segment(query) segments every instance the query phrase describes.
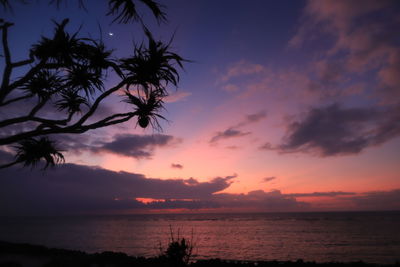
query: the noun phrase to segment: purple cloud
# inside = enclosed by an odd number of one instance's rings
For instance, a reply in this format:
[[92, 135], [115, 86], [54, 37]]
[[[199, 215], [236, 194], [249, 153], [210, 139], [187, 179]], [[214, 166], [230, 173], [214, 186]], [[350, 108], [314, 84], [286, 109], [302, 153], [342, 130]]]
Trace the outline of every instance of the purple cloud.
[[260, 111], [260, 112], [252, 114], [250, 114], [246, 116], [246, 120], [244, 122], [250, 123], [257, 122], [267, 117], [266, 111]]
[[377, 191], [367, 192], [358, 196], [352, 197], [347, 199], [353, 202], [356, 208], [360, 210], [400, 210], [400, 189], [396, 189], [389, 191]]
[[251, 134], [251, 132], [243, 132], [239, 130], [233, 128], [229, 128], [222, 132], [218, 132], [210, 139], [209, 143], [214, 144], [221, 140], [236, 137], [240, 137], [245, 136]]
[[283, 139], [283, 143], [276, 147], [274, 147], [267, 143], [261, 147], [261, 149], [272, 150], [276, 150], [282, 153], [301, 152], [313, 153], [323, 156], [330, 156], [352, 154], [356, 154], [371, 146], [379, 145], [388, 141], [396, 137], [400, 136], [400, 108], [398, 107], [388, 109], [366, 108], [344, 108], [336, 104], [324, 107], [311, 109], [302, 120], [293, 122], [288, 125], [286, 137]]
[[78, 153], [84, 151], [89, 151], [94, 153], [107, 152], [140, 159], [141, 158], [149, 158], [153, 155], [155, 148], [167, 147], [181, 142], [181, 139], [168, 135], [159, 134], [151, 135], [120, 134], [119, 135], [115, 135], [112, 141], [106, 142], [92, 139], [87, 136], [73, 136], [69, 135], [53, 136], [58, 140], [62, 147], [71, 152]]
[[176, 140], [173, 136], [157, 134], [153, 135], [139, 135], [125, 134], [123, 135], [116, 135], [113, 141], [109, 142], [101, 143], [99, 147], [93, 148], [93, 151], [109, 152], [126, 156], [137, 158], [150, 158], [153, 152], [156, 147], [164, 147], [172, 144]]
[[[200, 182], [193, 178], [189, 179], [170, 179], [166, 180], [154, 178], [147, 178], [143, 175], [133, 173], [109, 171], [102, 168], [71, 164], [66, 164], [47, 171], [45, 176], [41, 170], [21, 168], [8, 168], [1, 171], [0, 188], [0, 214], [17, 215], [62, 214], [74, 214], [84, 212], [100, 212], [114, 210], [145, 208], [144, 204], [133, 199], [137, 198], [172, 199], [210, 199], [213, 194], [228, 188], [236, 176], [217, 177], [207, 182]], [[8, 157], [2, 152], [2, 157]]]
[[330, 42], [326, 42], [321, 51], [317, 51], [319, 60], [314, 65], [312, 72], [316, 74], [317, 86], [323, 94], [327, 92], [326, 88], [336, 90], [335, 85], [338, 81], [343, 82], [352, 75], [366, 75], [372, 92], [387, 104], [398, 104], [400, 94], [398, 89], [400, 84], [400, 46], [398, 40], [398, 29], [400, 25], [398, 18], [399, 7], [397, 1], [384, 0], [380, 1], [372, 0], [365, 0], [361, 7], [357, 1], [342, 1], [328, 0], [326, 1], [307, 1], [296, 35], [290, 40], [289, 46], [298, 48], [305, 45], [310, 45], [318, 37], [331, 40]]
[[[285, 194], [277, 190], [266, 192], [261, 190], [253, 191], [243, 194], [220, 193], [229, 187], [236, 175], [214, 178], [207, 182], [201, 182], [194, 178], [184, 179], [165, 179], [148, 178], [141, 174], [109, 171], [98, 167], [93, 167], [71, 164], [66, 164], [47, 171], [45, 176], [42, 171], [13, 167], [1, 171], [0, 188], [0, 215], [45, 215], [76, 214], [118, 212], [122, 212], [149, 209], [170, 209], [179, 208], [196, 210], [217, 208], [230, 210], [273, 211], [308, 211], [313, 210], [313, 205], [297, 199], [303, 197], [327, 197], [338, 198], [352, 204], [352, 208], [362, 210], [380, 210], [399, 209], [400, 189], [390, 191], [368, 192], [361, 194], [340, 191]], [[0, 161], [11, 156], [6, 152], [0, 151]], [[151, 198], [159, 201], [146, 203], [142, 202], [139, 198]]]
[[171, 166], [171, 168], [179, 169], [183, 169], [183, 165], [179, 164], [176, 164], [172, 163]]
[[265, 118], [267, 114], [263, 109], [262, 111], [252, 114], [246, 115], [244, 119], [237, 124], [228, 128], [226, 130], [218, 132], [210, 139], [209, 143], [211, 144], [216, 143], [221, 140], [236, 137], [240, 137], [245, 136], [251, 134], [251, 132], [244, 132], [238, 129], [249, 124], [258, 122], [259, 121]]
[[352, 192], [334, 191], [330, 192], [321, 192], [305, 193], [301, 193], [287, 194], [293, 197], [332, 197], [343, 196], [356, 195], [356, 193]]
[[250, 208], [254, 210], [263, 211], [297, 211], [302, 210], [304, 211], [308, 209], [310, 205], [307, 203], [298, 201], [293, 197], [289, 195], [282, 194], [279, 190], [273, 190], [269, 192], [266, 192], [262, 190], [255, 190], [257, 191], [252, 191], [245, 194], [232, 194], [222, 193], [213, 195], [213, 200], [218, 203], [219, 203], [220, 207], [229, 208]]
[[147, 207], [161, 209], [175, 208], [194, 209], [205, 209], [214, 208], [225, 209], [248, 210], [261, 212], [282, 211], [304, 211], [309, 209], [310, 205], [307, 203], [298, 201], [292, 196], [283, 194], [278, 190], [267, 192], [260, 190], [252, 191], [246, 194], [236, 194], [222, 193], [214, 194], [207, 199], [185, 200], [179, 199], [163, 201], [156, 201], [147, 204]]
[[276, 179], [276, 177], [272, 177], [274, 176], [270, 177], [266, 177], [262, 179], [262, 182], [269, 182]]
[[160, 134], [148, 135], [124, 134], [118, 134], [114, 136], [112, 141], [103, 141], [88, 134], [76, 135], [65, 134], [61, 135], [52, 135], [51, 137], [59, 143], [61, 148], [73, 153], [80, 153], [86, 151], [97, 153], [107, 152], [140, 159], [145, 158], [150, 158], [153, 154], [156, 148], [168, 147], [180, 143], [182, 140], [173, 136]]

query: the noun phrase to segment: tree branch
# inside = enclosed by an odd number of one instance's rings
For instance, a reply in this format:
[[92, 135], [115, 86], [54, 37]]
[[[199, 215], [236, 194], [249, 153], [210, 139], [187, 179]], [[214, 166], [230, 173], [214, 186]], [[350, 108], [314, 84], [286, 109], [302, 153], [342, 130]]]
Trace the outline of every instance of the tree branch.
[[117, 120], [119, 121], [121, 120], [126, 121], [130, 119], [136, 115], [138, 115], [137, 112], [127, 112], [129, 113], [125, 113], [115, 114], [99, 121], [88, 125], [87, 125], [81, 127], [87, 129], [85, 128], [92, 129], [99, 128], [114, 124], [118, 123], [114, 121], [116, 121], [115, 119], [113, 122], [113, 119], [120, 117], [126, 117], [122, 119]]
[[16, 164], [22, 162], [20, 161], [16, 161], [9, 163], [1, 165], [0, 164], [0, 169], [7, 168], [12, 166]]
[[93, 114], [96, 110], [102, 100], [116, 91], [123, 87], [126, 83], [126, 81], [124, 80], [119, 83], [119, 84], [112, 88], [106, 91], [99, 96], [95, 101], [87, 113], [81, 117], [81, 119], [76, 122], [73, 126], [81, 126], [89, 117], [93, 115]]
[[[21, 78], [15, 81], [4, 88], [4, 92], [1, 92], [0, 95], [0, 103], [2, 103], [2, 102], [7, 95], [13, 90], [21, 86], [25, 83], [30, 79], [32, 78], [34, 74], [35, 74], [39, 71], [47, 66], [44, 61], [42, 61], [37, 64], [37, 65], [33, 67]], [[58, 65], [58, 68], [60, 68], [63, 66]]]
[[30, 121], [39, 122], [43, 124], [50, 125], [58, 125], [56, 124], [62, 125], [66, 125], [71, 119], [72, 115], [69, 115], [67, 119], [59, 120], [54, 120], [37, 117], [31, 116], [25, 116], [16, 118], [8, 119], [4, 120], [0, 122], [0, 128], [8, 126], [14, 124], [26, 122]]
[[8, 23], [6, 22], [0, 27], [2, 31], [2, 40], [3, 50], [5, 59], [5, 63], [6, 65], [3, 74], [3, 78], [2, 83], [0, 89], [0, 104], [4, 98], [7, 94], [7, 88], [9, 83], [12, 70], [11, 56], [8, 44], [8, 28], [13, 25], [12, 23]]
[[[121, 123], [127, 121], [136, 115], [137, 115], [137, 112], [130, 112], [126, 113], [115, 114], [106, 118], [91, 124], [87, 125], [83, 125], [75, 124], [65, 127], [59, 127], [53, 124], [54, 127], [48, 129], [38, 128], [34, 130], [2, 138], [0, 138], [0, 145], [5, 145], [17, 142], [24, 139], [44, 135], [53, 134], [68, 133], [72, 133], [76, 134], [83, 133], [89, 130], [106, 127], [110, 125]], [[116, 119], [116, 118], [124, 117], [120, 119]], [[42, 127], [48, 126], [47, 124]]]
[[17, 62], [12, 63], [12, 67], [14, 68], [19, 67], [30, 64], [34, 63], [34, 59], [32, 54], [30, 58], [30, 59], [25, 60]]
[[15, 99], [11, 99], [0, 104], [0, 108], [2, 106], [5, 106], [14, 102], [29, 98], [33, 96], [34, 95], [28, 94], [30, 95], [26, 95], [14, 98]]
[[49, 99], [49, 97], [46, 98], [41, 100], [40, 100], [38, 104], [34, 107], [32, 109], [28, 116], [32, 117], [46, 104]]
[[[39, 62], [36, 66], [32, 67], [24, 76], [16, 81], [15, 81], [7, 86], [3, 87], [1, 87], [0, 92], [0, 104], [4, 101], [5, 97], [13, 90], [18, 87], [23, 85], [25, 83], [30, 79], [32, 78], [34, 74], [35, 74], [42, 69], [45, 65], [45, 63], [43, 62]], [[4, 84], [4, 79], [3, 82]]]

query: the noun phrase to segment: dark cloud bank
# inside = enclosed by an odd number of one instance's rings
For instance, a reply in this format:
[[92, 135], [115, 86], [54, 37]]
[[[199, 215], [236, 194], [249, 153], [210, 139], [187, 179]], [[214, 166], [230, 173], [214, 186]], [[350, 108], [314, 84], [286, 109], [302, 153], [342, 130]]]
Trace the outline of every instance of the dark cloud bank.
[[[4, 215], [21, 214], [54, 214], [63, 213], [67, 214], [79, 212], [98, 212], [114, 210], [135, 209], [142, 209], [147, 207], [142, 203], [134, 199], [136, 198], [179, 199], [208, 199], [214, 193], [229, 187], [233, 176], [215, 178], [208, 182], [199, 182], [195, 179], [174, 179], [166, 180], [151, 178], [147, 178], [143, 175], [133, 173], [109, 171], [98, 167], [93, 167], [71, 164], [65, 164], [54, 169], [48, 170], [44, 173], [40, 170], [24, 168], [9, 168], [0, 171], [0, 214]], [[164, 208], [170, 208], [167, 204]]]
[[[304, 194], [284, 194], [277, 190], [266, 192], [260, 190], [242, 194], [218, 193], [230, 186], [236, 176], [217, 177], [207, 182], [200, 182], [195, 178], [165, 180], [154, 178], [148, 178], [141, 174], [109, 171], [98, 167], [93, 167], [71, 164], [65, 164], [54, 169], [47, 170], [46, 173], [37, 169], [31, 170], [27, 168], [8, 168], [0, 171], [0, 215], [39, 215], [92, 214], [129, 212], [139, 212], [147, 210], [176, 209], [176, 208], [192, 210], [203, 209], [213, 209], [249, 211], [272, 211], [276, 212], [285, 211], [304, 211], [313, 210], [309, 203], [299, 201], [298, 197], [341, 197], [347, 199], [360, 209], [400, 209], [400, 189], [386, 192], [372, 192], [359, 195], [349, 192], [319, 192]], [[135, 198], [151, 198], [161, 200], [145, 204]], [[7, 153], [0, 151], [0, 162], [11, 156]]]

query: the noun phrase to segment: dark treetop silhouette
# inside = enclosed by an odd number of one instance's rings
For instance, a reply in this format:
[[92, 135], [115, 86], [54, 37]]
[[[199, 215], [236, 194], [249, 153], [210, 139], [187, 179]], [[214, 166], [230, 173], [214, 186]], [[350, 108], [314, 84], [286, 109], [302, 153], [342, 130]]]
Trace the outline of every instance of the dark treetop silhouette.
[[[133, 46], [132, 55], [124, 58], [112, 58], [113, 51], [106, 48], [102, 41], [87, 37], [80, 37], [77, 32], [71, 34], [66, 31], [68, 19], [55, 24], [54, 36], [50, 37], [42, 37], [39, 42], [31, 46], [28, 59], [16, 62], [12, 58], [12, 50], [8, 43], [8, 33], [14, 24], [0, 19], [0, 29], [2, 33], [2, 43], [3, 49], [2, 58], [4, 66], [0, 91], [0, 110], [6, 110], [14, 105], [25, 105], [33, 103], [26, 115], [2, 118], [0, 121], [0, 146], [13, 148], [16, 153], [14, 161], [0, 166], [4, 168], [19, 163], [32, 167], [42, 160], [46, 162], [45, 168], [64, 161], [64, 157], [53, 141], [46, 136], [56, 134], [79, 134], [91, 130], [122, 123], [136, 117], [140, 127], [145, 128], [149, 125], [158, 130], [162, 129], [157, 118], [166, 119], [158, 113], [163, 107], [163, 98], [168, 95], [167, 86], [170, 84], [176, 87], [179, 80], [178, 67], [182, 68], [183, 58], [170, 51], [170, 44], [155, 40], [150, 32], [144, 25], [136, 9], [136, 3], [140, 2], [149, 8], [160, 23], [166, 19], [160, 5], [152, 0], [108, 0], [109, 11], [106, 15], [114, 16], [113, 22], [124, 23], [135, 21], [141, 22], [148, 41], [146, 45], [142, 44]], [[114, 93], [121, 89], [125, 90], [125, 102], [134, 106], [131, 112], [111, 114], [96, 120], [93, 116], [101, 103]], [[104, 83], [106, 77], [112, 71], [119, 80], [112, 88], [105, 88]], [[4, 10], [11, 9], [10, 1], [0, 0], [0, 4]], [[37, 115], [50, 107], [52, 116]], [[24, 75], [13, 75], [14, 69], [25, 70]], [[84, 1], [80, 0], [79, 6], [85, 8]], [[53, 0], [49, 2], [59, 4], [61, 0]], [[14, 129], [6, 131], [1, 130]]]

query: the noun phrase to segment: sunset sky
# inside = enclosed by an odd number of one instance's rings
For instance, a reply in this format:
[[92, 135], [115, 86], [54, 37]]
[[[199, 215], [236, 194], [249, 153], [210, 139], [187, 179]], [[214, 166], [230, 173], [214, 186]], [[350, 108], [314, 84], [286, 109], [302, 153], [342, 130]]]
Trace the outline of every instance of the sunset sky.
[[[166, 100], [166, 110], [162, 113], [170, 122], [162, 122], [163, 132], [138, 127], [135, 120], [117, 126], [81, 134], [55, 137], [66, 152], [66, 164], [47, 171], [18, 167], [0, 170], [0, 215], [153, 212], [311, 211], [352, 210], [400, 210], [400, 1], [361, 1], [323, 0], [319, 1], [211, 0], [192, 1], [169, 0], [160, 2], [165, 5], [168, 22], [159, 24], [143, 7], [144, 21], [155, 37], [168, 42], [173, 36], [172, 49], [192, 62], [186, 62], [177, 91], [171, 87], [171, 94]], [[60, 21], [68, 16], [71, 20], [68, 29], [74, 33], [81, 25], [80, 36], [100, 37], [99, 24], [104, 42], [115, 50], [115, 56], [130, 55], [134, 44], [145, 40], [139, 23], [124, 25], [111, 22], [113, 18], [104, 16], [108, 6], [87, 0], [87, 12], [71, 2], [58, 8], [44, 4], [16, 5], [12, 13], [1, 10], [0, 16], [16, 24], [10, 30], [11, 51], [16, 59], [24, 59], [31, 44], [39, 40], [40, 35], [51, 36], [53, 29], [52, 19]], [[131, 109], [128, 104], [121, 102], [121, 95], [115, 95], [100, 111], [105, 113]], [[10, 147], [0, 150], [0, 160], [10, 159]], [[117, 80], [109, 79], [106, 84], [110, 87], [116, 84]], [[0, 109], [0, 117], [8, 112]]]

